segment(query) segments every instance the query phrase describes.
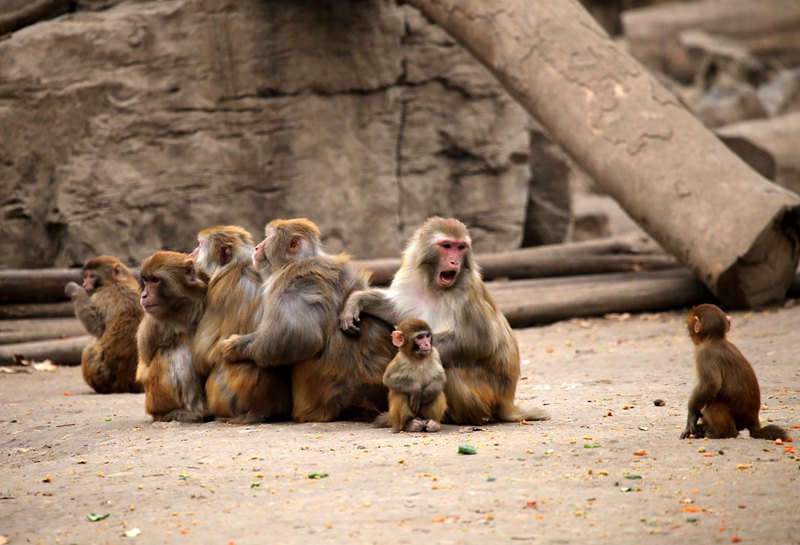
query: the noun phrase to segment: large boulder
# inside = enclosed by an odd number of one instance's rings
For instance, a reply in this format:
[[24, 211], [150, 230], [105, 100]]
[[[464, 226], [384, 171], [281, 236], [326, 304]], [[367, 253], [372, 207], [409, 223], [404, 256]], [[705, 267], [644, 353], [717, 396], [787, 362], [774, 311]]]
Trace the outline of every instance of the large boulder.
[[457, 216], [470, 226], [478, 252], [518, 247], [522, 239], [530, 174], [528, 116], [469, 54], [410, 7], [383, 0], [260, 1], [256, 0], [170, 0], [145, 2], [123, 1], [97, 11], [80, 10], [26, 27], [0, 41], [0, 222], [0, 268], [77, 265], [91, 255], [109, 253], [135, 264], [157, 249], [190, 250], [198, 230], [217, 224], [240, 224], [260, 237], [264, 222], [272, 218], [306, 216], [320, 224], [328, 251], [345, 250], [359, 257], [394, 256], [414, 229], [431, 213]]

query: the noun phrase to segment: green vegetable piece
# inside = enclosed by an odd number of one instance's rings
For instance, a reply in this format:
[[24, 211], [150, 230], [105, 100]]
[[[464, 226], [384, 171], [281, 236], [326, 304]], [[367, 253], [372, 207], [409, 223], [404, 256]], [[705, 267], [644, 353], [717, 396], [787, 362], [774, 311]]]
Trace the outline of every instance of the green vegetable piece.
[[629, 474], [624, 476], [625, 479], [642, 479], [642, 476], [637, 474]]
[[307, 475], [307, 478], [312, 479], [319, 479], [326, 478], [330, 475], [328, 473], [320, 472], [314, 472]]
[[585, 445], [584, 443], [584, 448], [589, 449], [600, 448], [600, 445], [598, 444], [592, 444], [586, 443]]
[[91, 513], [87, 515], [87, 519], [90, 521], [94, 522], [103, 520], [109, 517], [110, 515], [109, 513], [101, 514]]
[[469, 455], [473, 455], [477, 453], [475, 446], [467, 444], [463, 444], [458, 446], [458, 453], [460, 454]]

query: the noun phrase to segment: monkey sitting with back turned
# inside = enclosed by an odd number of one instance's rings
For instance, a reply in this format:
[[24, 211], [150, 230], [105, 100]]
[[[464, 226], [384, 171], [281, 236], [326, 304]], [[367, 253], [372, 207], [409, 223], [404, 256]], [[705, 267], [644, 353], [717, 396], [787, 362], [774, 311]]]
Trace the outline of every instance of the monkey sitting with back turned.
[[747, 428], [751, 437], [771, 440], [788, 438], [786, 431], [775, 425], [761, 426], [759, 418], [760, 400], [760, 389], [754, 370], [748, 361], [736, 347], [725, 338], [730, 328], [730, 318], [719, 308], [712, 304], [703, 304], [691, 309], [688, 318], [688, 329], [695, 346], [695, 357], [697, 382], [689, 399], [687, 425], [680, 437], [734, 438], [738, 436], [740, 430]]
[[440, 423], [447, 406], [443, 390], [446, 378], [438, 351], [432, 344], [432, 334], [430, 326], [424, 320], [406, 319], [401, 322], [392, 333], [392, 342], [400, 350], [387, 367], [383, 377], [383, 382], [389, 389], [389, 412], [381, 414], [375, 421], [375, 427], [391, 426], [395, 432], [403, 431], [416, 432], [422, 431], [435, 432], [440, 430]]

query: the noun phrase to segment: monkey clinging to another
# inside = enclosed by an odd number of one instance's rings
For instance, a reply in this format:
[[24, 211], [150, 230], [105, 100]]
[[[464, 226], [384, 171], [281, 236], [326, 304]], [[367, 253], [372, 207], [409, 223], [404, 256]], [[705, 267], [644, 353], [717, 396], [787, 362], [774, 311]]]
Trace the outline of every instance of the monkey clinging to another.
[[446, 402], [443, 390], [445, 382], [445, 374], [438, 351], [432, 344], [432, 335], [430, 326], [424, 321], [416, 319], [406, 319], [401, 322], [392, 333], [392, 343], [399, 348], [398, 353], [388, 365], [383, 377], [383, 382], [389, 389], [389, 403], [388, 422], [386, 422], [386, 412], [375, 420], [375, 426], [382, 427], [390, 424], [395, 432], [404, 431], [414, 432], [423, 431], [435, 432], [440, 430], [440, 423], [446, 409]]
[[[761, 427], [759, 418], [760, 400], [760, 389], [754, 370], [748, 361], [736, 347], [725, 338], [730, 328], [730, 319], [716, 305], [704, 304], [692, 308], [688, 316], [688, 329], [695, 346], [695, 355], [697, 382], [689, 399], [687, 425], [680, 437], [734, 438], [738, 436], [740, 430], [747, 428], [751, 437], [771, 440], [788, 438], [787, 432], [775, 425]], [[702, 424], [698, 422], [702, 416]]]

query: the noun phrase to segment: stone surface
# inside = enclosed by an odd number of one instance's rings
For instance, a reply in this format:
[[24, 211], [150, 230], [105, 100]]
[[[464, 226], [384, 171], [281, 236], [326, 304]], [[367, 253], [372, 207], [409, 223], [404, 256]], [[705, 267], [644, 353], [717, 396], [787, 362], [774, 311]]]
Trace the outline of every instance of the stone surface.
[[412, 8], [386, 0], [293, 2], [173, 0], [158, 2], [121, 2], [96, 11], [81, 10], [26, 27], [0, 41], [0, 194], [0, 268], [74, 265], [95, 254], [109, 253], [135, 264], [157, 249], [191, 250], [197, 230], [220, 223], [242, 224], [258, 238], [266, 220], [279, 217], [307, 216], [320, 224], [328, 251], [347, 251], [359, 257], [395, 256], [413, 230], [430, 214], [457, 215], [470, 226], [477, 251], [503, 250], [521, 245], [530, 172], [528, 116], [464, 50]]

